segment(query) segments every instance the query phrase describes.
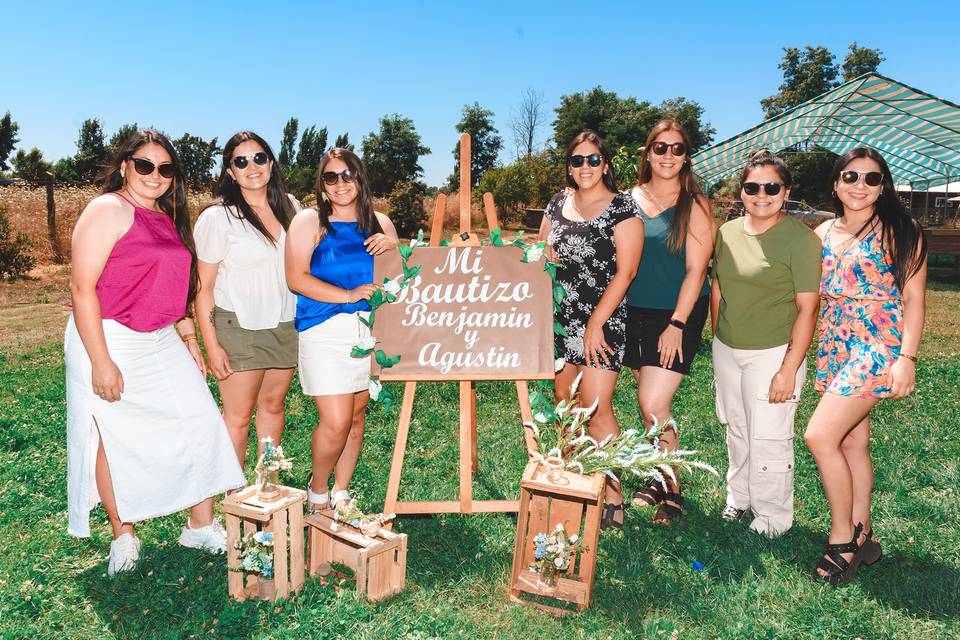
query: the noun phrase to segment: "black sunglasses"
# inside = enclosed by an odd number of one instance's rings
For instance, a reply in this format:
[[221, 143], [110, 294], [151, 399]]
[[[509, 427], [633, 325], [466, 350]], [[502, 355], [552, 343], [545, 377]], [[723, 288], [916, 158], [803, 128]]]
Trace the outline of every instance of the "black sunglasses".
[[583, 166], [585, 160], [590, 167], [598, 167], [602, 161], [602, 155], [595, 153], [586, 156], [578, 154], [576, 155], [571, 155], [568, 159], [569, 165], [575, 168], [579, 168]]
[[857, 183], [862, 176], [865, 185], [872, 187], [876, 187], [881, 185], [883, 181], [883, 175], [879, 172], [862, 172], [850, 170], [844, 171], [840, 174], [840, 178], [843, 183], [850, 185]]
[[748, 195], [753, 196], [757, 195], [762, 187], [767, 195], [774, 196], [780, 193], [781, 189], [784, 185], [780, 183], [766, 183], [762, 184], [755, 182], [743, 182], [742, 187], [743, 191]]
[[247, 167], [251, 158], [256, 165], [260, 166], [264, 165], [270, 160], [266, 153], [261, 151], [256, 153], [251, 156], [241, 155], [234, 156], [232, 162], [235, 168], [242, 170]]
[[158, 166], [149, 160], [141, 158], [131, 157], [130, 160], [134, 162], [134, 167], [137, 173], [144, 176], [151, 175], [156, 169], [162, 177], [168, 179], [173, 178], [176, 174], [177, 170], [173, 163], [163, 163]]
[[687, 150], [684, 143], [680, 142], [669, 144], [665, 142], [659, 141], [654, 143], [651, 148], [654, 154], [660, 156], [665, 155], [668, 149], [670, 150], [673, 156], [681, 156], [685, 155]]
[[356, 177], [354, 173], [348, 169], [340, 172], [336, 172], [328, 171], [321, 174], [322, 179], [325, 185], [330, 186], [335, 185], [341, 177], [345, 183], [353, 183]]

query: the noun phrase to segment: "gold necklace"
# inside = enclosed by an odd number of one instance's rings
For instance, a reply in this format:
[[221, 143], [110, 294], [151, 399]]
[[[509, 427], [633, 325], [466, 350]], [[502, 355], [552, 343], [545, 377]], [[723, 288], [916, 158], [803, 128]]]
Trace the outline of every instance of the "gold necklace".
[[[658, 213], [665, 211], [669, 207], [665, 207], [653, 193], [653, 192], [644, 185], [639, 185], [640, 191], [652, 202], [658, 207]], [[675, 201], [679, 194], [679, 189], [671, 195], [671, 201], [675, 202]]]

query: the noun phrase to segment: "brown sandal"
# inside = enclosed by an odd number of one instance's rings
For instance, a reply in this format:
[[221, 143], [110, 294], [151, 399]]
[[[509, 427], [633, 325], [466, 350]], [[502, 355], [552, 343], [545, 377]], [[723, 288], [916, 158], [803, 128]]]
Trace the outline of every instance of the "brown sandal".
[[680, 519], [683, 513], [684, 499], [682, 495], [678, 491], [664, 494], [654, 515], [653, 520], [654, 524], [661, 525], [669, 525], [674, 521]]
[[647, 485], [643, 489], [639, 490], [635, 493], [631, 502], [633, 506], [642, 508], [655, 506], [659, 504], [666, 492], [660, 482], [655, 479], [651, 479]]

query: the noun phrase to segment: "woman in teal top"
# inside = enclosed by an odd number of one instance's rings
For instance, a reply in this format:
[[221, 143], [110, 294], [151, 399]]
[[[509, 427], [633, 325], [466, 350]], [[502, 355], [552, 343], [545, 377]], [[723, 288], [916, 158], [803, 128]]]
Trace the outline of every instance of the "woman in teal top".
[[[318, 169], [317, 190], [318, 208], [299, 212], [290, 224], [285, 253], [285, 268], [288, 285], [297, 295], [295, 326], [299, 333], [299, 374], [304, 394], [314, 397], [320, 419], [312, 439], [312, 472], [307, 489], [311, 509], [328, 509], [350, 498], [348, 488], [362, 447], [369, 382], [370, 358], [353, 358], [350, 354], [352, 347], [371, 334], [360, 318], [371, 310], [367, 301], [378, 288], [373, 282], [373, 256], [395, 249], [398, 243], [395, 228], [386, 216], [373, 210], [368, 183], [360, 159], [348, 149], [334, 148], [323, 155]], [[332, 497], [327, 491], [331, 472], [334, 476]]]
[[[709, 204], [692, 174], [688, 153], [690, 146], [689, 136], [678, 122], [667, 119], [654, 126], [646, 140], [637, 184], [630, 192], [640, 208], [644, 224], [644, 253], [637, 273], [628, 291], [627, 347], [623, 362], [632, 369], [637, 382], [639, 411], [648, 427], [655, 420], [665, 428], [659, 443], [664, 450], [675, 450], [679, 444], [676, 424], [672, 422], [672, 400], [698, 349], [708, 309], [709, 290], [706, 280], [707, 267], [713, 248], [714, 233]], [[637, 506], [657, 506], [653, 522], [665, 525], [681, 515], [683, 503], [679, 482], [669, 480], [663, 485], [654, 481], [635, 494], [633, 504]]]

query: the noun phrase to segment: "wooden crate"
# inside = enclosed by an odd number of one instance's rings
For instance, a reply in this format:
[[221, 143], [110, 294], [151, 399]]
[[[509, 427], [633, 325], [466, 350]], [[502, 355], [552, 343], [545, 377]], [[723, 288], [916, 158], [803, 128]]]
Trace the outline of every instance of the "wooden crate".
[[[510, 589], [511, 600], [560, 615], [571, 613], [570, 609], [529, 600], [521, 596], [529, 594], [572, 604], [581, 611], [589, 607], [592, 590], [606, 476], [599, 472], [589, 476], [559, 470], [559, 482], [548, 481], [546, 472], [537, 461], [531, 461], [523, 472]], [[541, 584], [539, 574], [529, 568], [535, 563], [533, 538], [539, 533], [549, 533], [561, 522], [568, 537], [576, 533], [579, 537], [578, 551], [565, 573], [559, 577], [556, 591], [545, 589]]]
[[308, 541], [308, 560], [310, 576], [318, 575], [335, 563], [346, 566], [354, 573], [357, 595], [364, 594], [369, 601], [379, 601], [401, 591], [405, 583], [407, 536], [382, 529], [372, 538], [365, 537], [356, 529], [348, 525], [334, 522], [331, 511], [309, 515], [305, 520], [309, 526]]
[[[274, 543], [274, 589], [270, 599], [281, 599], [302, 589], [305, 577], [303, 512], [306, 491], [283, 486], [284, 497], [272, 502], [262, 502], [256, 498], [257, 487], [249, 487], [241, 491], [227, 496], [220, 506], [226, 517], [228, 567], [240, 566], [240, 552], [234, 546], [234, 542], [247, 535], [260, 531], [272, 532]], [[228, 587], [230, 596], [240, 601], [261, 597], [262, 586], [258, 575], [228, 570]]]

